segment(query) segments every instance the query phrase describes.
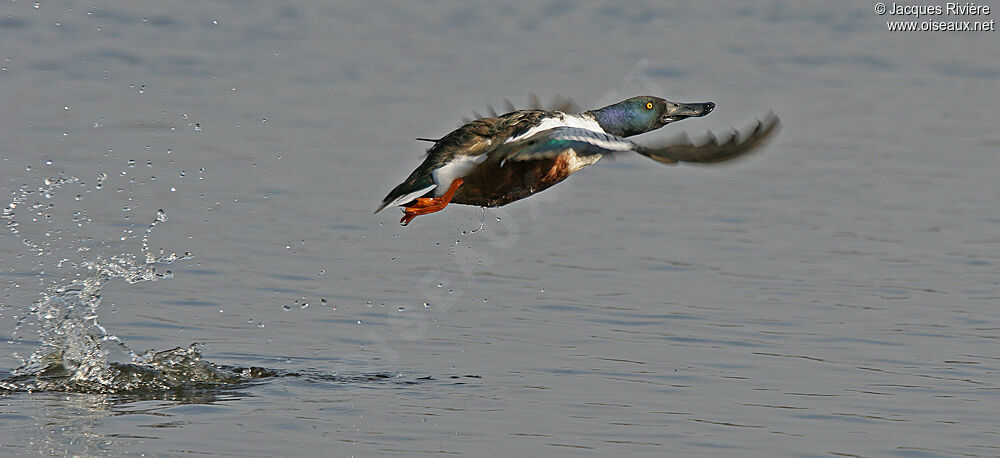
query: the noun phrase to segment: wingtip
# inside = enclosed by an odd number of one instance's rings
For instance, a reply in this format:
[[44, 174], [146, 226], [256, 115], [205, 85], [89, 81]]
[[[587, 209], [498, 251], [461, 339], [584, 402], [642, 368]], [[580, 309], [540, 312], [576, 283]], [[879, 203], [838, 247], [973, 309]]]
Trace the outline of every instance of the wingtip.
[[680, 136], [669, 144], [651, 148], [642, 148], [636, 151], [661, 163], [672, 164], [680, 162], [707, 164], [725, 162], [739, 158], [758, 150], [765, 144], [773, 140], [780, 129], [781, 123], [780, 119], [774, 112], [769, 110], [761, 117], [756, 118], [749, 127], [746, 134], [741, 134], [739, 129], [733, 129], [730, 133], [719, 136], [711, 131], [707, 132], [704, 139], [699, 142], [694, 142], [684, 135]]
[[[766, 144], [772, 141], [781, 129], [782, 124], [780, 119], [773, 110], [769, 110], [764, 114], [763, 119], [758, 118], [756, 125], [743, 141], [752, 143], [747, 152], [759, 149]], [[734, 135], [729, 141], [738, 141], [738, 136]]]
[[773, 135], [777, 134], [781, 130], [782, 124], [781, 119], [774, 112], [769, 110], [764, 116], [762, 120], [758, 119], [758, 123], [752, 135], [756, 135], [760, 137], [763, 143], [771, 139]]
[[780, 129], [782, 123], [780, 118], [773, 110], [769, 110], [764, 114], [763, 121], [759, 120], [758, 121], [763, 127], [765, 125], [764, 130]]

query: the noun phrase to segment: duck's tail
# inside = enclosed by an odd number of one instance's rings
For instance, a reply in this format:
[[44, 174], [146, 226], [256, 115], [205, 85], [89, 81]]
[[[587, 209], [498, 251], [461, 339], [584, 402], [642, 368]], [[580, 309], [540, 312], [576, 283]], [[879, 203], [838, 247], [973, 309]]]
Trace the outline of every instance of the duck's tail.
[[372, 213], [377, 213], [387, 207], [397, 205], [402, 205], [412, 201], [419, 197], [423, 196], [437, 187], [437, 184], [432, 182], [428, 185], [421, 187], [410, 180], [399, 185], [390, 192], [383, 200], [379, 207]]

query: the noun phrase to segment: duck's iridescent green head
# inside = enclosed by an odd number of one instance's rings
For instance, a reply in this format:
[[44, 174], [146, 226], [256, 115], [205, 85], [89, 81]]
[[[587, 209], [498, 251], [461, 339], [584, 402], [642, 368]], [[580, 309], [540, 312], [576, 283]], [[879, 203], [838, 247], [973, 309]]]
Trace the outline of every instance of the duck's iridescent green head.
[[669, 123], [690, 117], [698, 117], [707, 115], [714, 109], [715, 104], [711, 102], [697, 103], [677, 103], [651, 96], [638, 96], [589, 112], [607, 133], [625, 137], [655, 130]]

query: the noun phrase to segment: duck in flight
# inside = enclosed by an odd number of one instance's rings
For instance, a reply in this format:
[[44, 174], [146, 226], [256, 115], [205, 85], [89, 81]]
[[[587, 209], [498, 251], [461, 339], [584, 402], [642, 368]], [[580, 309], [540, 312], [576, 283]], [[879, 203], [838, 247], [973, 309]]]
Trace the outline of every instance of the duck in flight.
[[769, 113], [763, 121], [758, 120], [750, 133], [742, 138], [736, 130], [721, 141], [709, 132], [708, 139], [697, 144], [685, 138], [648, 146], [633, 143], [627, 137], [651, 131], [685, 118], [705, 116], [714, 110], [715, 103], [677, 103], [650, 96], [640, 96], [598, 109], [575, 114], [557, 110], [532, 109], [512, 111], [502, 115], [475, 119], [439, 139], [419, 139], [434, 142], [422, 164], [385, 197], [375, 213], [394, 205], [404, 206], [401, 225], [407, 225], [417, 216], [440, 211], [450, 203], [491, 207], [501, 206], [522, 199], [559, 183], [575, 172], [598, 161], [602, 156], [634, 152], [666, 164], [681, 162], [718, 163], [741, 156], [757, 148], [775, 134], [780, 124], [778, 117]]

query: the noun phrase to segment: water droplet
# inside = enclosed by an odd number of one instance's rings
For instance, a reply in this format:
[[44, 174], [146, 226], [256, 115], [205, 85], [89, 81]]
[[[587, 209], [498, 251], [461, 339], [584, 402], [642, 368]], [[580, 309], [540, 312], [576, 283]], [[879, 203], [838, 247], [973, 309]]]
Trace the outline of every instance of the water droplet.
[[401, 312], [405, 311], [405, 307], [401, 306], [399, 308], [398, 306], [398, 311]]
[[33, 8], [38, 9], [40, 8], [41, 3], [39, 2], [33, 2]]
[[202, 126], [201, 128], [200, 123], [195, 123], [194, 130], [197, 132], [201, 132], [202, 130]]
[[439, 288], [443, 287], [443, 283], [438, 283], [437, 286]]
[[320, 301], [320, 302], [322, 305], [326, 305], [328, 302], [325, 298], [321, 298]]
[[291, 310], [291, 307], [288, 305], [286, 304], [282, 306], [282, 309], [287, 312]]
[[425, 308], [429, 308], [430, 304], [428, 302], [424, 302], [423, 305]]

